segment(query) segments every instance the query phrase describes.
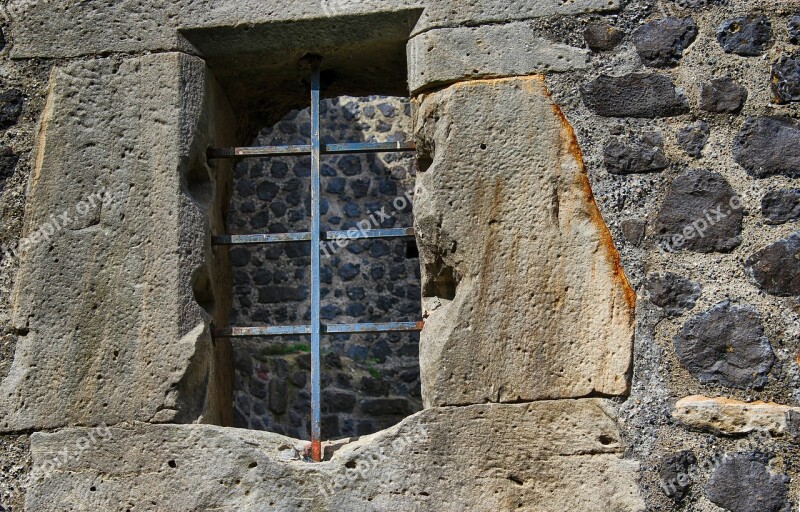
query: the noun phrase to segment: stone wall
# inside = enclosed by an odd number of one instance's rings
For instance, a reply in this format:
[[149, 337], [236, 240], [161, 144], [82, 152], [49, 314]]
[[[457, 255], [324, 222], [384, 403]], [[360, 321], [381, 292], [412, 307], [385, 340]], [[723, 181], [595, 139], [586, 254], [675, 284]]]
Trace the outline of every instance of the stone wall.
[[[374, 433], [421, 409], [418, 333], [325, 336], [321, 342], [324, 355], [322, 428], [325, 439]], [[404, 239], [377, 239], [326, 245], [321, 264], [322, 320], [327, 323], [418, 321], [421, 317], [420, 271], [415, 242]], [[309, 439], [310, 381], [309, 338], [305, 336], [235, 341], [235, 426], [271, 431], [302, 439]], [[413, 155], [401, 153], [325, 157], [322, 169], [322, 229], [326, 231], [356, 229], [362, 222], [369, 229], [413, 226], [412, 203], [416, 162]], [[232, 325], [296, 325], [310, 322], [310, 272], [309, 243], [259, 247], [245, 246], [232, 249], [234, 296], [231, 318]], [[284, 157], [259, 160], [244, 160], [235, 167], [234, 192], [227, 218], [229, 232], [233, 234], [299, 232], [309, 229], [310, 159]], [[411, 139], [411, 105], [407, 99], [384, 97], [342, 97], [322, 101], [321, 136], [324, 142], [403, 141]], [[252, 145], [308, 144], [310, 127], [309, 110], [293, 111], [275, 126], [262, 129]]]
[[[145, 53], [167, 59], [170, 51], [207, 61], [241, 120], [244, 107], [272, 95], [278, 111], [263, 113], [272, 123], [303, 103], [305, 94], [295, 62], [306, 51], [325, 47], [329, 65], [375, 92], [381, 75], [395, 69], [404, 47], [419, 161], [414, 206], [426, 327], [419, 340], [423, 410], [380, 433], [327, 445], [325, 463], [304, 462], [304, 442], [277, 434], [185, 423], [203, 421], [197, 398], [176, 391], [165, 404], [160, 387], [147, 396], [164, 417], [155, 418], [129, 406], [93, 419], [115, 424], [106, 430], [79, 420], [85, 405], [58, 396], [31, 402], [0, 435], [0, 508], [36, 510], [163, 509], [288, 510], [568, 510], [748, 512], [796, 510], [800, 499], [798, 244], [798, 34], [799, 5], [792, 0], [535, 0], [474, 2], [379, 0], [173, 2], [165, 9], [155, 3], [10, 2], [4, 30], [11, 48], [3, 50], [0, 119], [11, 116], [1, 135], [7, 164], [20, 157], [4, 186], [0, 209], [2, 243], [13, 243], [36, 227], [27, 221], [51, 203], [26, 185], [37, 182], [34, 133], [48, 94], [69, 76], [94, 71], [109, 99], [124, 92], [110, 76], [134, 77]], [[38, 346], [10, 310], [20, 299], [31, 312], [30, 299], [11, 297], [11, 285], [33, 273], [43, 281], [50, 266], [20, 267], [17, 259], [2, 259], [0, 377], [6, 377], [13, 352], [21, 362]], [[40, 134], [81, 134], [118, 101], [43, 125]], [[91, 296], [78, 274], [60, 284], [91, 315]], [[151, 370], [161, 377], [187, 371], [186, 359], [167, 357]], [[240, 53], [274, 79], [249, 86], [252, 76], [236, 66]], [[67, 349], [51, 352], [79, 370], [87, 361]], [[112, 378], [103, 389], [121, 402], [130, 389]], [[82, 443], [92, 450], [62, 461], [54, 453]], [[131, 170], [141, 154], [109, 144]], [[67, 410], [61, 416], [30, 413], [54, 401]], [[29, 373], [33, 391], [53, 375]], [[318, 490], [311, 501], [297, 499], [308, 484]], [[194, 60], [185, 60], [178, 74], [185, 80]], [[155, 117], [179, 127], [189, 118]], [[89, 338], [110, 350], [108, 335]], [[185, 100], [202, 97], [189, 87]], [[182, 301], [191, 320], [198, 312]], [[195, 385], [203, 372], [188, 371]], [[207, 350], [198, 338], [196, 355]]]

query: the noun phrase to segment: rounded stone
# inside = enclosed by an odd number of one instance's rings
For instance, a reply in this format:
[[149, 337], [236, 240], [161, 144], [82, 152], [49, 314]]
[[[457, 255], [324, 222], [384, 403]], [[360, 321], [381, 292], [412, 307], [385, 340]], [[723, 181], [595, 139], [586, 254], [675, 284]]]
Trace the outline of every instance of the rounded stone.
[[745, 270], [758, 287], [769, 294], [783, 297], [800, 296], [800, 232], [795, 232], [790, 236], [767, 246], [750, 256], [745, 263]]
[[681, 19], [669, 17], [659, 20], [652, 21], [641, 26], [632, 33], [632, 41], [641, 59], [646, 66], [663, 68], [677, 66], [684, 52], [696, 38], [698, 34], [697, 26], [692, 18], [685, 18]]
[[687, 310], [693, 308], [701, 293], [701, 285], [684, 277], [670, 272], [661, 274], [652, 274], [648, 276], [645, 286], [648, 293], [649, 300], [654, 304], [664, 309], [667, 316], [676, 316]]
[[697, 464], [697, 459], [693, 452], [687, 450], [675, 453], [666, 455], [662, 458], [659, 468], [660, 487], [665, 494], [677, 503], [681, 502], [685, 498], [689, 491], [691, 485], [690, 468]]
[[771, 80], [771, 87], [775, 102], [779, 104], [786, 104], [800, 101], [800, 53], [796, 52], [788, 55], [781, 55], [775, 62], [772, 67]]
[[706, 145], [710, 134], [710, 127], [704, 120], [699, 120], [679, 130], [676, 134], [676, 141], [678, 145], [682, 149], [690, 156], [694, 158], [702, 158], [702, 152]]
[[701, 85], [700, 102], [699, 106], [701, 110], [717, 113], [737, 113], [742, 109], [748, 97], [748, 90], [735, 81], [729, 78], [720, 78]]
[[761, 203], [761, 212], [765, 219], [767, 224], [782, 224], [800, 219], [800, 189], [783, 189], [768, 192], [763, 197]]
[[789, 512], [791, 506], [787, 500], [789, 478], [781, 474], [772, 474], [766, 465], [767, 457], [758, 453], [746, 452], [725, 456], [713, 472], [705, 488], [705, 494], [711, 502], [731, 512]]
[[591, 50], [597, 52], [613, 50], [621, 43], [625, 36], [624, 32], [605, 23], [593, 23], [588, 25], [584, 31], [584, 39]]
[[734, 140], [734, 158], [752, 177], [763, 178], [781, 174], [791, 177], [800, 177], [800, 123], [788, 117], [759, 117], [747, 119]]
[[758, 56], [765, 52], [771, 42], [771, 24], [765, 16], [747, 16], [724, 21], [718, 28], [716, 33], [717, 41], [726, 53], [731, 53], [743, 56]]
[[725, 386], [743, 389], [754, 388], [758, 389], [764, 386], [775, 357], [769, 341], [764, 334], [761, 316], [753, 306], [735, 306], [726, 301], [715, 306], [710, 310], [694, 317], [685, 324], [673, 340], [678, 360], [690, 373], [702, 383], [718, 383]]
[[684, 173], [673, 180], [654, 222], [653, 229], [659, 248], [667, 253], [685, 250], [704, 253], [713, 252], [728, 252], [740, 245], [743, 215], [739, 198], [724, 177], [717, 173], [706, 170], [692, 170]]
[[[674, 84], [669, 76], [662, 74], [633, 73], [618, 77], [602, 75], [593, 81], [581, 87], [581, 91], [584, 101], [591, 110], [600, 116], [609, 117], [623, 117], [646, 118], [669, 117], [678, 115], [688, 112], [688, 104], [686, 100], [676, 89]], [[630, 100], [635, 97], [637, 101]]]

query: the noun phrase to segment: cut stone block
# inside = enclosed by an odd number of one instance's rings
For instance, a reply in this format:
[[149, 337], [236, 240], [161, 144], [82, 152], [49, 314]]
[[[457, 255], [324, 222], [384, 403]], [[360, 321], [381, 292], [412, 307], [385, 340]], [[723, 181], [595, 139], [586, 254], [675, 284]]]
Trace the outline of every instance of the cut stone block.
[[209, 169], [204, 155], [208, 146], [227, 142], [215, 132], [233, 134], [235, 128], [226, 103], [201, 59], [174, 53], [144, 56], [116, 63], [110, 59], [88, 60], [54, 68], [39, 132], [25, 219], [24, 242], [20, 244], [20, 268], [13, 297], [12, 327], [20, 334], [12, 367], [0, 387], [0, 432], [137, 420], [158, 422], [185, 421], [226, 422], [230, 405], [225, 342], [212, 343], [208, 323], [213, 319], [221, 323], [229, 307], [222, 298], [231, 284], [223, 271], [226, 254], [211, 252], [210, 231], [221, 229], [221, 195], [215, 192], [226, 178], [225, 163]]
[[465, 82], [424, 97], [418, 112], [416, 137], [421, 166], [415, 197], [415, 217], [423, 274], [423, 304], [426, 323], [420, 343], [423, 401], [428, 406], [580, 397], [595, 393], [619, 395], [627, 393], [631, 356], [635, 297], [619, 264], [619, 256], [593, 198], [574, 131], [549, 96], [541, 77], [533, 77]]
[[35, 433], [30, 441], [34, 468], [26, 503], [27, 510], [116, 510], [128, 507], [135, 510], [308, 511], [355, 512], [359, 511], [442, 512], [519, 510], [524, 511], [641, 512], [645, 509], [637, 487], [637, 462], [622, 459], [623, 450], [617, 428], [602, 400], [587, 399], [508, 405], [490, 404], [453, 408], [433, 408], [409, 417], [394, 427], [351, 443], [327, 446], [327, 460], [317, 464], [301, 461], [302, 442], [276, 434], [203, 425], [159, 425], [135, 424], [122, 428], [72, 428], [53, 433]]
[[759, 401], [751, 402], [744, 402], [727, 398], [712, 398], [704, 396], [696, 395], [683, 398], [677, 402], [672, 413], [672, 417], [689, 427], [717, 434], [730, 435], [748, 434], [755, 431], [768, 432], [772, 435], [780, 436], [787, 432], [788, 418], [790, 414], [800, 414], [800, 407], [796, 407]]
[[448, 83], [467, 78], [498, 77], [550, 72], [561, 72], [588, 68], [588, 51], [538, 37], [535, 28], [525, 23], [518, 22], [501, 25], [488, 25], [476, 27], [464, 27], [432, 30], [413, 37], [408, 44], [409, 88], [414, 93], [424, 88]]

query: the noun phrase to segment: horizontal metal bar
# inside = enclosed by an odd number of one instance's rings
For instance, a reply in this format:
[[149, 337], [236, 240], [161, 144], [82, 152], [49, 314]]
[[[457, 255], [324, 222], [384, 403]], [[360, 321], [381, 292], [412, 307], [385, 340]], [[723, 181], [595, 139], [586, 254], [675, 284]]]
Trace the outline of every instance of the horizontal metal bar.
[[[288, 145], [284, 146], [263, 146], [219, 148], [208, 150], [208, 158], [214, 159], [248, 157], [302, 156], [311, 154], [311, 145]], [[413, 142], [361, 142], [357, 143], [324, 144], [321, 149], [322, 154], [351, 154], [385, 152], [396, 152], [413, 151], [417, 148]]]
[[297, 232], [297, 233], [264, 234], [232, 235], [216, 236], [212, 238], [212, 243], [216, 245], [261, 244], [270, 243], [293, 242], [310, 241], [311, 237], [310, 233]]
[[413, 151], [417, 148], [413, 142], [365, 142], [361, 143], [351, 143], [329, 144], [324, 145], [323, 150], [323, 154], [351, 154], [381, 152], [398, 152]]
[[267, 336], [280, 336], [295, 335], [310, 334], [312, 328], [308, 325], [300, 325], [298, 326], [273, 326], [251, 327], [239, 327], [217, 328], [213, 330], [214, 337], [244, 337]]
[[[213, 245], [219, 245], [258, 244], [311, 241], [311, 234], [307, 232], [299, 232], [297, 233], [267, 234], [233, 235], [217, 236], [212, 238]], [[350, 230], [332, 231], [322, 232], [322, 239], [328, 241], [344, 239], [354, 240], [359, 239], [378, 238], [411, 237], [415, 236], [415, 231], [413, 227], [394, 228], [367, 230], [359, 230], [355, 228]]]
[[399, 322], [377, 323], [341, 324], [332, 324], [323, 326], [323, 332], [329, 334], [352, 333], [372, 333], [402, 331], [421, 331], [424, 325], [422, 320], [417, 322]]
[[405, 228], [389, 228], [385, 229], [361, 230], [355, 229], [339, 231], [329, 231], [324, 234], [324, 240], [350, 239], [384, 238], [403, 237], [411, 237], [415, 236], [415, 231], [413, 227]]
[[[411, 332], [423, 330], [424, 321], [412, 322], [367, 323], [349, 324], [330, 324], [322, 326], [322, 334], [330, 334], [361, 333], [399, 332]], [[311, 333], [311, 325], [300, 325], [296, 326], [275, 326], [253, 327], [239, 327], [217, 328], [213, 330], [214, 336], [222, 338], [243, 337], [300, 335]]]

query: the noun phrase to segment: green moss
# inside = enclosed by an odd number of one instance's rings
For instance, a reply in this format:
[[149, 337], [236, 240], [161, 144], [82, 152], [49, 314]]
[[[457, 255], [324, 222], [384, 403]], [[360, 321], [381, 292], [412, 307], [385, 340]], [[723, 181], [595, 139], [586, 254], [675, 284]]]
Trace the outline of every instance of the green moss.
[[288, 345], [284, 344], [272, 344], [261, 348], [260, 355], [265, 357], [291, 354], [301, 352], [310, 352], [310, 348], [308, 344], [302, 343]]

